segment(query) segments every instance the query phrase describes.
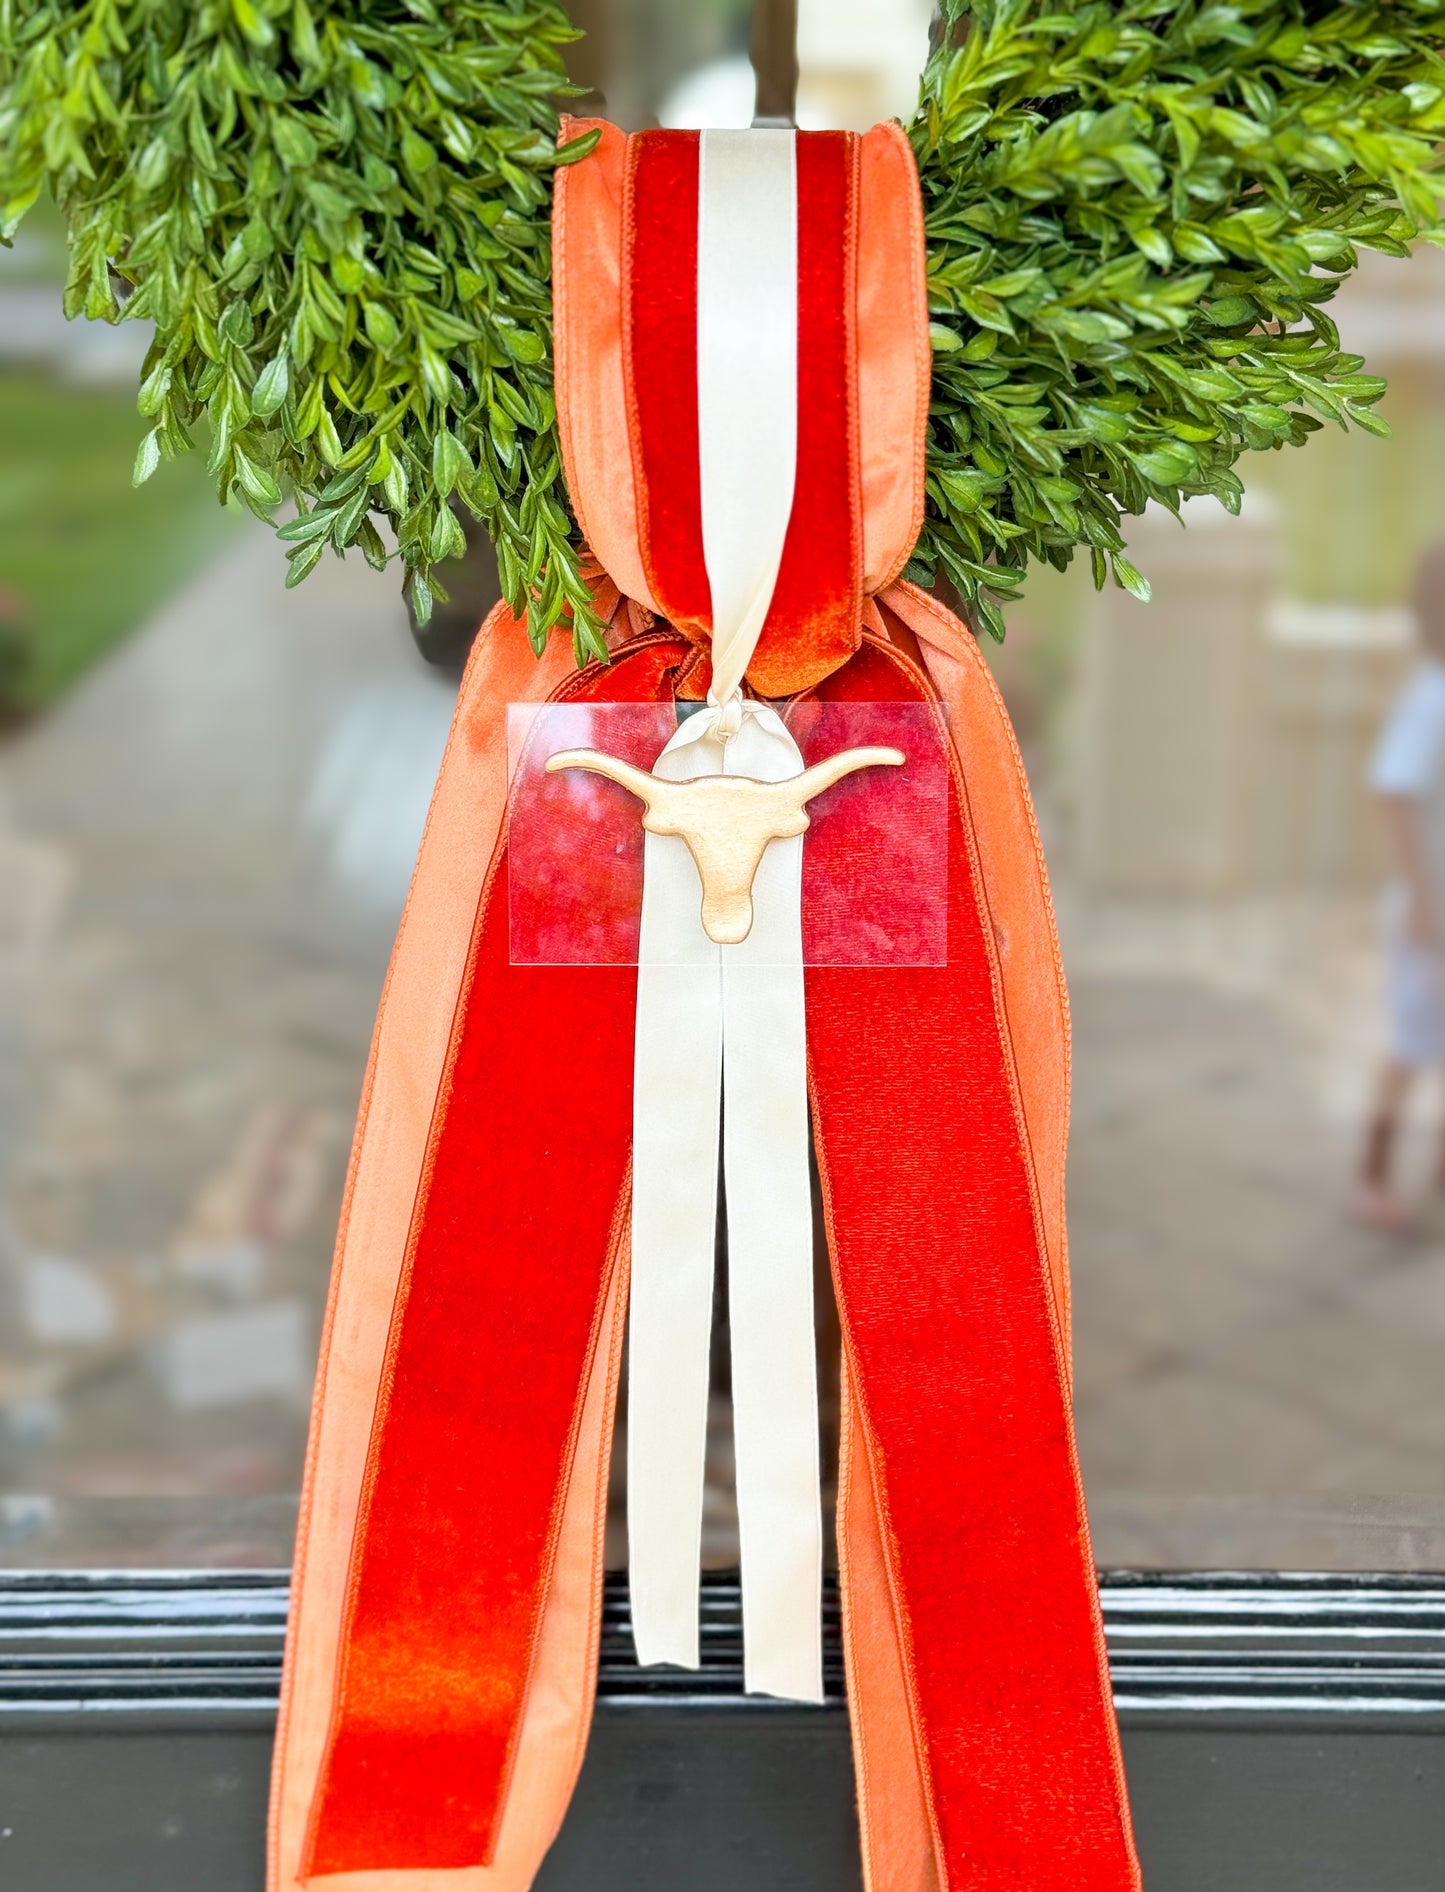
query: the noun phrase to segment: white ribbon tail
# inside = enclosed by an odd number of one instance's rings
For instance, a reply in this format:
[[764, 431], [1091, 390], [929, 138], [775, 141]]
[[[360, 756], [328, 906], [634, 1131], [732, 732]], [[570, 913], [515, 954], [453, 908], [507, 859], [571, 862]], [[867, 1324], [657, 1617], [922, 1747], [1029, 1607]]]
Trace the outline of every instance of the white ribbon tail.
[[[715, 946], [701, 927], [699, 873], [680, 837], [646, 836], [635, 1056], [634, 1220], [629, 1361], [628, 1502], [633, 1627], [639, 1661], [697, 1666], [699, 1579], [720, 1105], [728, 1214], [734, 1432], [748, 1690], [821, 1701], [821, 1529], [801, 913], [802, 836], [771, 841], [755, 877], [753, 928], [739, 945]], [[681, 725], [653, 769], [668, 780], [722, 772], [781, 782], [802, 772], [802, 755], [775, 712], [738, 695], [775, 587], [792, 504], [796, 466], [797, 328], [795, 143], [791, 132], [703, 133], [699, 203], [698, 374], [703, 543], [713, 606], [713, 705]]]
[[[724, 1170], [728, 1209], [728, 1258], [736, 1486], [741, 1548], [746, 1690], [816, 1703], [822, 1698], [820, 1457], [813, 1278], [813, 1242], [801, 914], [802, 836], [772, 842], [764, 855], [754, 887], [755, 921], [745, 942], [723, 950], [724, 1084]], [[801, 771], [801, 756], [773, 712], [748, 717], [728, 746], [728, 771], [777, 780]]]
[[[629, 1320], [627, 1505], [632, 1618], [638, 1661], [699, 1666], [699, 1579], [714, 1269], [723, 1019], [718, 951], [698, 923], [697, 873], [681, 838], [646, 835], [634, 1070], [633, 1237]], [[657, 772], [674, 774], [666, 754]]]

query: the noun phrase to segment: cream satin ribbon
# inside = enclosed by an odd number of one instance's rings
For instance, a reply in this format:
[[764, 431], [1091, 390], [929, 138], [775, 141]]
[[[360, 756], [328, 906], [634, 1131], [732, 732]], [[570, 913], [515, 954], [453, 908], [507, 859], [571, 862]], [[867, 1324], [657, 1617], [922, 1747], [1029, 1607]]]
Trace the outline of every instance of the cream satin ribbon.
[[[738, 946], [717, 946], [701, 928], [699, 875], [680, 837], [646, 834], [635, 1059], [633, 1247], [629, 1341], [628, 1506], [633, 1627], [639, 1662], [699, 1666], [699, 1582], [719, 1136], [727, 1201], [736, 1485], [741, 1546], [747, 1690], [813, 1702], [822, 1699], [820, 1608], [822, 1551], [801, 917], [802, 836], [769, 844], [755, 880], [753, 930]], [[666, 780], [723, 772], [779, 781], [802, 772], [802, 754], [774, 711], [741, 698], [741, 683], [766, 617], [782, 555], [796, 474], [797, 308], [795, 143], [791, 131], [703, 132], [699, 205], [698, 372], [703, 544], [713, 603], [713, 684], [707, 707], [682, 724], [653, 767]]]
[[797, 451], [797, 218], [795, 134], [787, 130], [753, 130], [744, 132], [703, 131], [700, 140], [697, 349], [702, 538], [712, 602], [712, 704], [734, 705], [771, 604], [793, 502]]

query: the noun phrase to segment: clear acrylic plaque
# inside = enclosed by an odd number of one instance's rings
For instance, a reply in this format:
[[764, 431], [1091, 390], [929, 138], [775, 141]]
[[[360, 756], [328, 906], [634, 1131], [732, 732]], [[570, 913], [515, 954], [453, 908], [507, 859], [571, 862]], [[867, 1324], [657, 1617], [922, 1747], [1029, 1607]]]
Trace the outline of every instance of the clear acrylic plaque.
[[[904, 764], [864, 768], [820, 792], [808, 805], [810, 825], [804, 837], [802, 921], [804, 963], [819, 966], [936, 967], [947, 963], [950, 770], [947, 733], [940, 705], [923, 702], [823, 702], [806, 699], [782, 706], [779, 712], [800, 750], [805, 768], [840, 751], [871, 746], [901, 750]], [[691, 707], [684, 703], [556, 703], [509, 705], [509, 765], [512, 785], [507, 863], [511, 959], [516, 965], [636, 965], [643, 878], [643, 804], [626, 787], [595, 773], [573, 768], [548, 772], [547, 760], [565, 750], [591, 748], [649, 771]]]

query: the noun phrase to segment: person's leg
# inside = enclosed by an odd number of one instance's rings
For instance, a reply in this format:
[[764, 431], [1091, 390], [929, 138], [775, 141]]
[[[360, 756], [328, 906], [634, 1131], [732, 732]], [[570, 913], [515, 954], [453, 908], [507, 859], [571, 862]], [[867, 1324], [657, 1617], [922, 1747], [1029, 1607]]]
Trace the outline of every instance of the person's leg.
[[1392, 1057], [1382, 1068], [1373, 1112], [1367, 1131], [1353, 1202], [1355, 1217], [1370, 1227], [1396, 1232], [1408, 1226], [1409, 1216], [1393, 1187], [1393, 1160], [1402, 1110], [1415, 1073], [1415, 1066]]

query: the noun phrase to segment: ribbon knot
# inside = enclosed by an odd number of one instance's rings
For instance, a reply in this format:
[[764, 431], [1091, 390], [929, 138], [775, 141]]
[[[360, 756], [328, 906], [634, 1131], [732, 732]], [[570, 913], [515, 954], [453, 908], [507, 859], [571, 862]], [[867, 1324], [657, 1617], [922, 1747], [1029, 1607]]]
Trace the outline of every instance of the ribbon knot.
[[710, 688], [708, 698], [709, 704], [715, 712], [712, 728], [720, 741], [726, 742], [738, 733], [747, 704], [739, 688], [720, 703], [714, 692], [716, 685], [716, 672], [714, 672], [714, 684]]

